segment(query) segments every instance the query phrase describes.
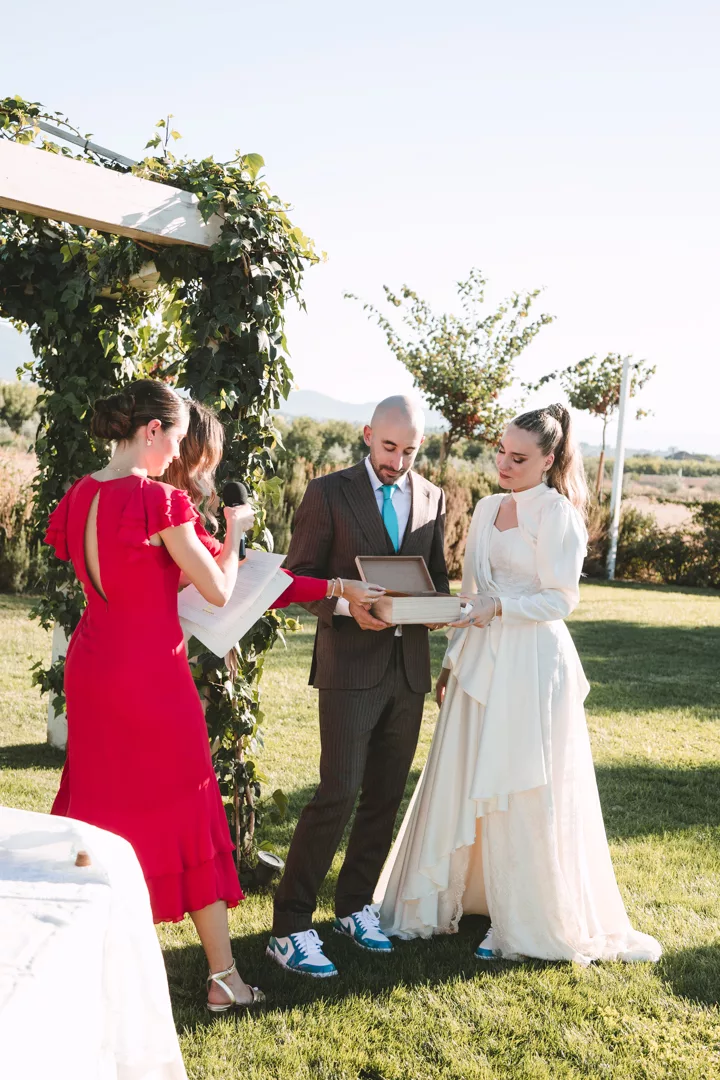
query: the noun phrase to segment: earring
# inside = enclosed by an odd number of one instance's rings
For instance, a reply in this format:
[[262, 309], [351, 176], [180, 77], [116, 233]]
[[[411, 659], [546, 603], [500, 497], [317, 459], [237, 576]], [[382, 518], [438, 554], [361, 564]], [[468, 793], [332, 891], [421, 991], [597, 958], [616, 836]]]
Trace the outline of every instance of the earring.
[[151, 447], [152, 443], [150, 439], [147, 439], [146, 441], [146, 445]]

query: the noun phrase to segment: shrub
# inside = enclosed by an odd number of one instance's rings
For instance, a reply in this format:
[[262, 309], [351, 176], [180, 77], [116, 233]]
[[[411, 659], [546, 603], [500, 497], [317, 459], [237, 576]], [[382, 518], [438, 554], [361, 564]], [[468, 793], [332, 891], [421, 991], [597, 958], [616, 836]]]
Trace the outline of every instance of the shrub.
[[266, 525], [272, 534], [275, 551], [287, 552], [290, 541], [294, 516], [309, 482], [317, 476], [346, 467], [363, 458], [366, 449], [362, 436], [362, 428], [345, 421], [318, 421], [308, 417], [297, 417], [290, 423], [278, 418], [277, 425], [282, 441], [272, 452], [275, 474], [280, 483], [273, 497], [265, 503]]
[[287, 459], [302, 458], [316, 467], [320, 467], [330, 464], [337, 468], [350, 464], [361, 459], [366, 451], [361, 426], [345, 421], [319, 421], [309, 417], [301, 416], [293, 419], [291, 425], [279, 418], [277, 426], [281, 436], [283, 445], [276, 448], [274, 456], [277, 461], [283, 461]]
[[[635, 555], [638, 545], [649, 536], [654, 536], [659, 531], [653, 516], [629, 507], [622, 511], [619, 529], [616, 563], [616, 577], [643, 580]], [[589, 506], [588, 527], [588, 550], [583, 569], [584, 573], [591, 577], [605, 577], [609, 542], [610, 511], [607, 502], [599, 504], [594, 500]]]
[[8, 427], [14, 434], [19, 434], [28, 421], [34, 420], [37, 427], [38, 418], [37, 414], [38, 400], [41, 390], [33, 384], [20, 382], [0, 382], [0, 421]]
[[421, 465], [418, 471], [432, 482], [442, 486], [446, 497], [445, 553], [448, 571], [451, 578], [461, 578], [468, 531], [474, 508], [479, 500], [497, 489], [494, 480], [484, 473], [474, 469], [448, 466], [441, 485], [439, 477], [439, 469], [428, 465]]
[[[630, 508], [622, 512], [618, 541], [616, 575], [622, 579], [688, 586], [720, 588], [720, 501], [698, 503], [693, 512], [693, 526], [688, 530], [659, 527], [653, 517]], [[590, 540], [584, 571], [590, 576], [604, 576], [609, 540], [609, 509], [595, 505], [592, 510], [589, 526]]]
[[294, 515], [302, 499], [308, 484], [315, 476], [331, 471], [331, 467], [319, 468], [303, 457], [293, 458], [285, 457], [276, 462], [276, 475], [281, 481], [279, 497], [271, 503], [266, 504], [266, 525], [272, 534], [275, 551], [287, 553], [291, 537]]
[[20, 593], [37, 586], [40, 574], [40, 555], [41, 545], [31, 526], [33, 503], [32, 481], [37, 463], [32, 455], [0, 449], [0, 592]]
[[[702, 458], [698, 456], [683, 459], [646, 456], [633, 456], [626, 459], [624, 469], [625, 473], [631, 475], [675, 476], [698, 477], [720, 475], [720, 459], [710, 457]], [[597, 458], [585, 458], [586, 471], [590, 468], [590, 462], [597, 468]], [[611, 476], [613, 462], [611, 458], [606, 464]]]

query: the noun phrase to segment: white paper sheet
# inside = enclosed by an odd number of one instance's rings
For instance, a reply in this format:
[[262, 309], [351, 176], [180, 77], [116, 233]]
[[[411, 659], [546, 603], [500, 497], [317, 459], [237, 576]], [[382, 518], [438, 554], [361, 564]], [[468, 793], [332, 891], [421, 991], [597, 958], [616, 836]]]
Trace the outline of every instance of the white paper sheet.
[[279, 569], [286, 555], [248, 549], [246, 558], [240, 566], [233, 594], [225, 607], [218, 607], [205, 600], [192, 584], [179, 593], [178, 608], [181, 623], [187, 638], [194, 636], [216, 655], [222, 658], [244, 636], [290, 585], [292, 579]]

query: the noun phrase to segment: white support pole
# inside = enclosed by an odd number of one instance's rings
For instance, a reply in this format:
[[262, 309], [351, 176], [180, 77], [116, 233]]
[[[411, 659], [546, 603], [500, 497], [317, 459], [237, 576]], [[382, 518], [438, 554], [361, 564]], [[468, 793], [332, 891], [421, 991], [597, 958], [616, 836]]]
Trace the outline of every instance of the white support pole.
[[[67, 742], [67, 718], [64, 713], [56, 714], [53, 705], [52, 692], [48, 704], [48, 715], [47, 738], [49, 745], [61, 749], [65, 749]], [[53, 629], [52, 642], [52, 663], [65, 656], [68, 642], [65, 632], [59, 624], [55, 624]]]
[[609, 547], [607, 561], [607, 579], [611, 581], [615, 579], [615, 572], [622, 494], [625, 451], [625, 423], [630, 384], [630, 356], [626, 356], [623, 361], [620, 394], [617, 438], [613, 471], [613, 477], [610, 512]]

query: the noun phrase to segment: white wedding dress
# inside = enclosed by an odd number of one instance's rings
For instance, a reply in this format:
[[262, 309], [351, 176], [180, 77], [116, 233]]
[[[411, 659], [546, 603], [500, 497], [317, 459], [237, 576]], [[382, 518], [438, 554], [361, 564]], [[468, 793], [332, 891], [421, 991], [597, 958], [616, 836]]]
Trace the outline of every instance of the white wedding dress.
[[377, 889], [381, 928], [388, 934], [408, 938], [456, 931], [462, 914], [490, 914], [493, 948], [498, 955], [574, 961], [585, 964], [597, 959], [658, 960], [662, 950], [656, 940], [631, 928], [616, 882], [604, 830], [584, 710], [589, 687], [570, 634], [563, 621], [579, 601], [578, 585], [587, 536], [579, 515], [564, 497], [545, 485], [517, 494], [518, 528], [500, 532], [494, 525], [502, 495], [485, 498], [477, 505], [468, 537], [462, 593], [488, 592], [502, 599], [503, 615], [484, 629], [473, 627], [453, 631], [444, 665], [452, 669], [428, 760]]

